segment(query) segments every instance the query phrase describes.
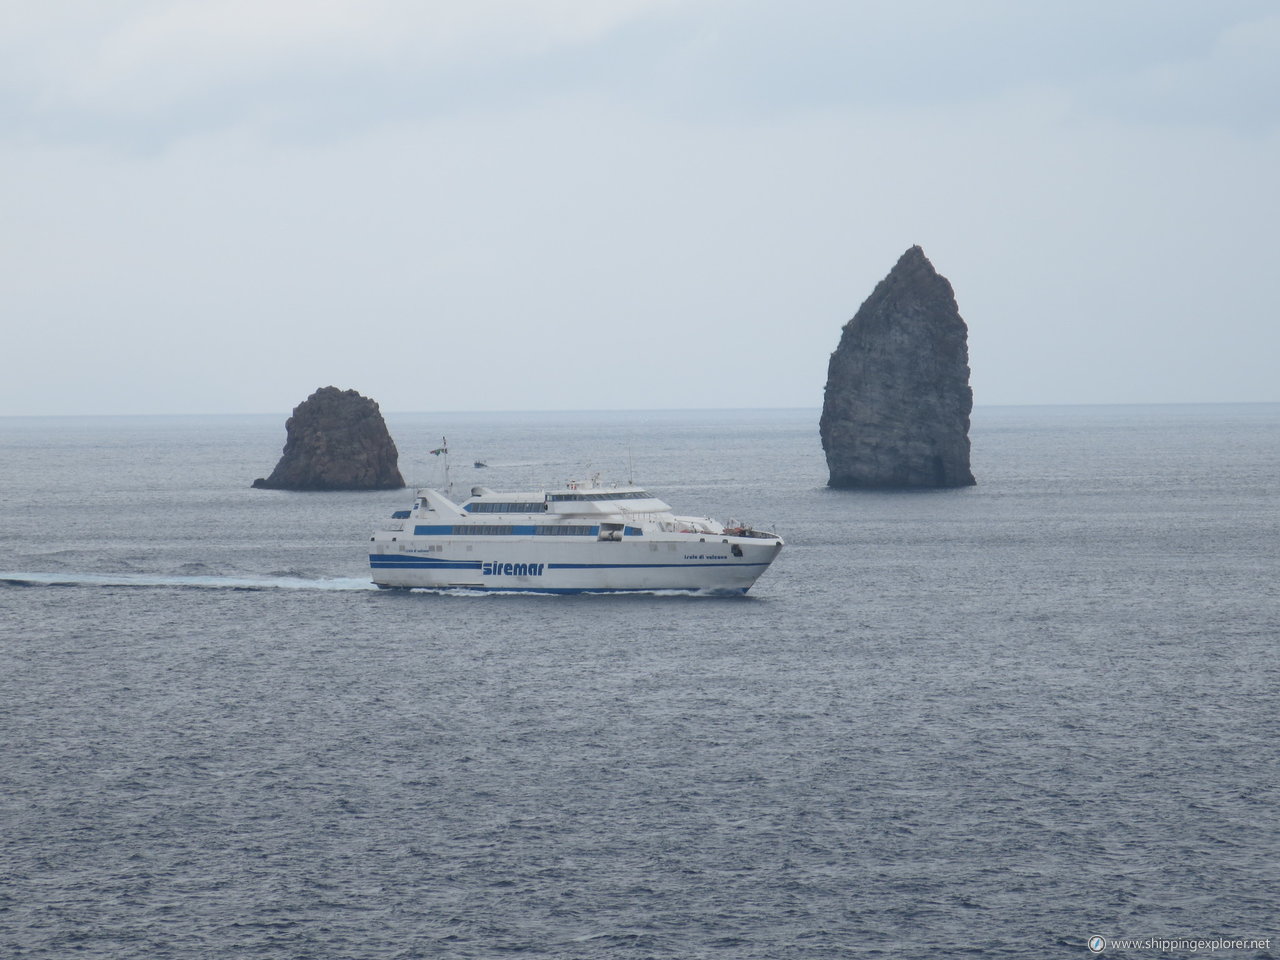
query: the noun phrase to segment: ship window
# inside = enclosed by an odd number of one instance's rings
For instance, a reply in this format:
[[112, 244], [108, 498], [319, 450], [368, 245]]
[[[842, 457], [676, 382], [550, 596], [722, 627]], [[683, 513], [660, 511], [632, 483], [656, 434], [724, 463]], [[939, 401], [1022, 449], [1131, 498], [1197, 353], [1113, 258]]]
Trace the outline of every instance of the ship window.
[[618, 491], [596, 490], [591, 492], [581, 493], [560, 493], [548, 495], [548, 500], [558, 502], [614, 501], [625, 500], [652, 499], [652, 495], [644, 491]]
[[526, 513], [545, 512], [547, 508], [545, 501], [521, 502], [477, 501], [466, 504], [464, 508], [467, 512], [476, 513]]

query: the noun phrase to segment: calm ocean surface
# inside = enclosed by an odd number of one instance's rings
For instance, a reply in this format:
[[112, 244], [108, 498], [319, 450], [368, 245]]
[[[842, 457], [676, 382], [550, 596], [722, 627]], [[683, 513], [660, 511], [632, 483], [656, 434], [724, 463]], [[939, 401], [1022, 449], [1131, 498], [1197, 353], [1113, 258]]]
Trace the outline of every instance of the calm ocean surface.
[[[1090, 957], [1086, 938], [1270, 938], [1270, 947], [1218, 951], [1215, 956], [1280, 958], [1280, 404], [1158, 407], [978, 408], [973, 419], [975, 489], [913, 494], [830, 492], [813, 411], [387, 415], [410, 486], [438, 483], [440, 464], [426, 452], [448, 436], [458, 484], [533, 489], [592, 474], [641, 482], [681, 511], [775, 527], [789, 545], [746, 598], [469, 596], [370, 590], [365, 549], [372, 523], [409, 504], [410, 492], [305, 495], [249, 489], [276, 464], [284, 438], [283, 417], [0, 418], [0, 958], [587, 958]], [[1208, 951], [1110, 948], [1106, 956], [1208, 956]]]

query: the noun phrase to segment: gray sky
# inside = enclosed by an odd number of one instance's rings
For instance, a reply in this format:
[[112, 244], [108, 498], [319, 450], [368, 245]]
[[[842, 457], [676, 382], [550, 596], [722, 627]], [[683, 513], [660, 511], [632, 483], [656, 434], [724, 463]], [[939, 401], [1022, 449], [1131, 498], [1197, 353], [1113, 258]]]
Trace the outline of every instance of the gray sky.
[[968, 329], [977, 404], [1280, 401], [1280, 6], [1270, 0], [1088, 0], [1052, 5], [1016, 0], [466, 0], [41, 0], [0, 0], [0, 324], [0, 414], [286, 412], [322, 384], [357, 388], [389, 411], [817, 406], [841, 327], [908, 246], [917, 243], [953, 285]]

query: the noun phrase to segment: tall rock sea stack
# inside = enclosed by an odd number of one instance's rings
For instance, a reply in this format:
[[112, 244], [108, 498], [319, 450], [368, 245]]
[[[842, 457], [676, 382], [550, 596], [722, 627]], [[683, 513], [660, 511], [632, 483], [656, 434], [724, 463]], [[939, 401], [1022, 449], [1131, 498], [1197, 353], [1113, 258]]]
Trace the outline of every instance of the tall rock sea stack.
[[919, 245], [911, 247], [899, 260], [843, 329], [839, 345], [830, 360], [820, 431], [829, 469], [829, 486], [841, 488], [941, 488], [973, 485], [968, 434], [972, 404], [966, 326], [959, 313], [950, 282], [936, 272]]
[[286, 424], [286, 443], [280, 460], [270, 477], [256, 479], [251, 486], [258, 488], [304, 491], [374, 490], [403, 488], [405, 484], [398, 468], [398, 452], [385, 424], [377, 403], [353, 390], [343, 391], [329, 385], [319, 389], [294, 409]]

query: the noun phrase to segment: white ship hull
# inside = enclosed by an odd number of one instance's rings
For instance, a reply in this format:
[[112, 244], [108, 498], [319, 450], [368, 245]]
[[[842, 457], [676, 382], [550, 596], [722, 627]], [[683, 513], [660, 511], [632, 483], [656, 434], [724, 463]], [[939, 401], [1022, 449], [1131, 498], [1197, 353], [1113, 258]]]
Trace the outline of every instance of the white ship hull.
[[[780, 540], [764, 541], [742, 538], [717, 538], [717, 542], [685, 541], [644, 541], [533, 544], [516, 540], [478, 543], [434, 538], [428, 541], [411, 538], [396, 542], [397, 551], [369, 555], [374, 583], [386, 587], [561, 593], [639, 591], [675, 591], [743, 594], [749, 589], [779, 553]], [[743, 556], [734, 556], [731, 547], [737, 545]]]

